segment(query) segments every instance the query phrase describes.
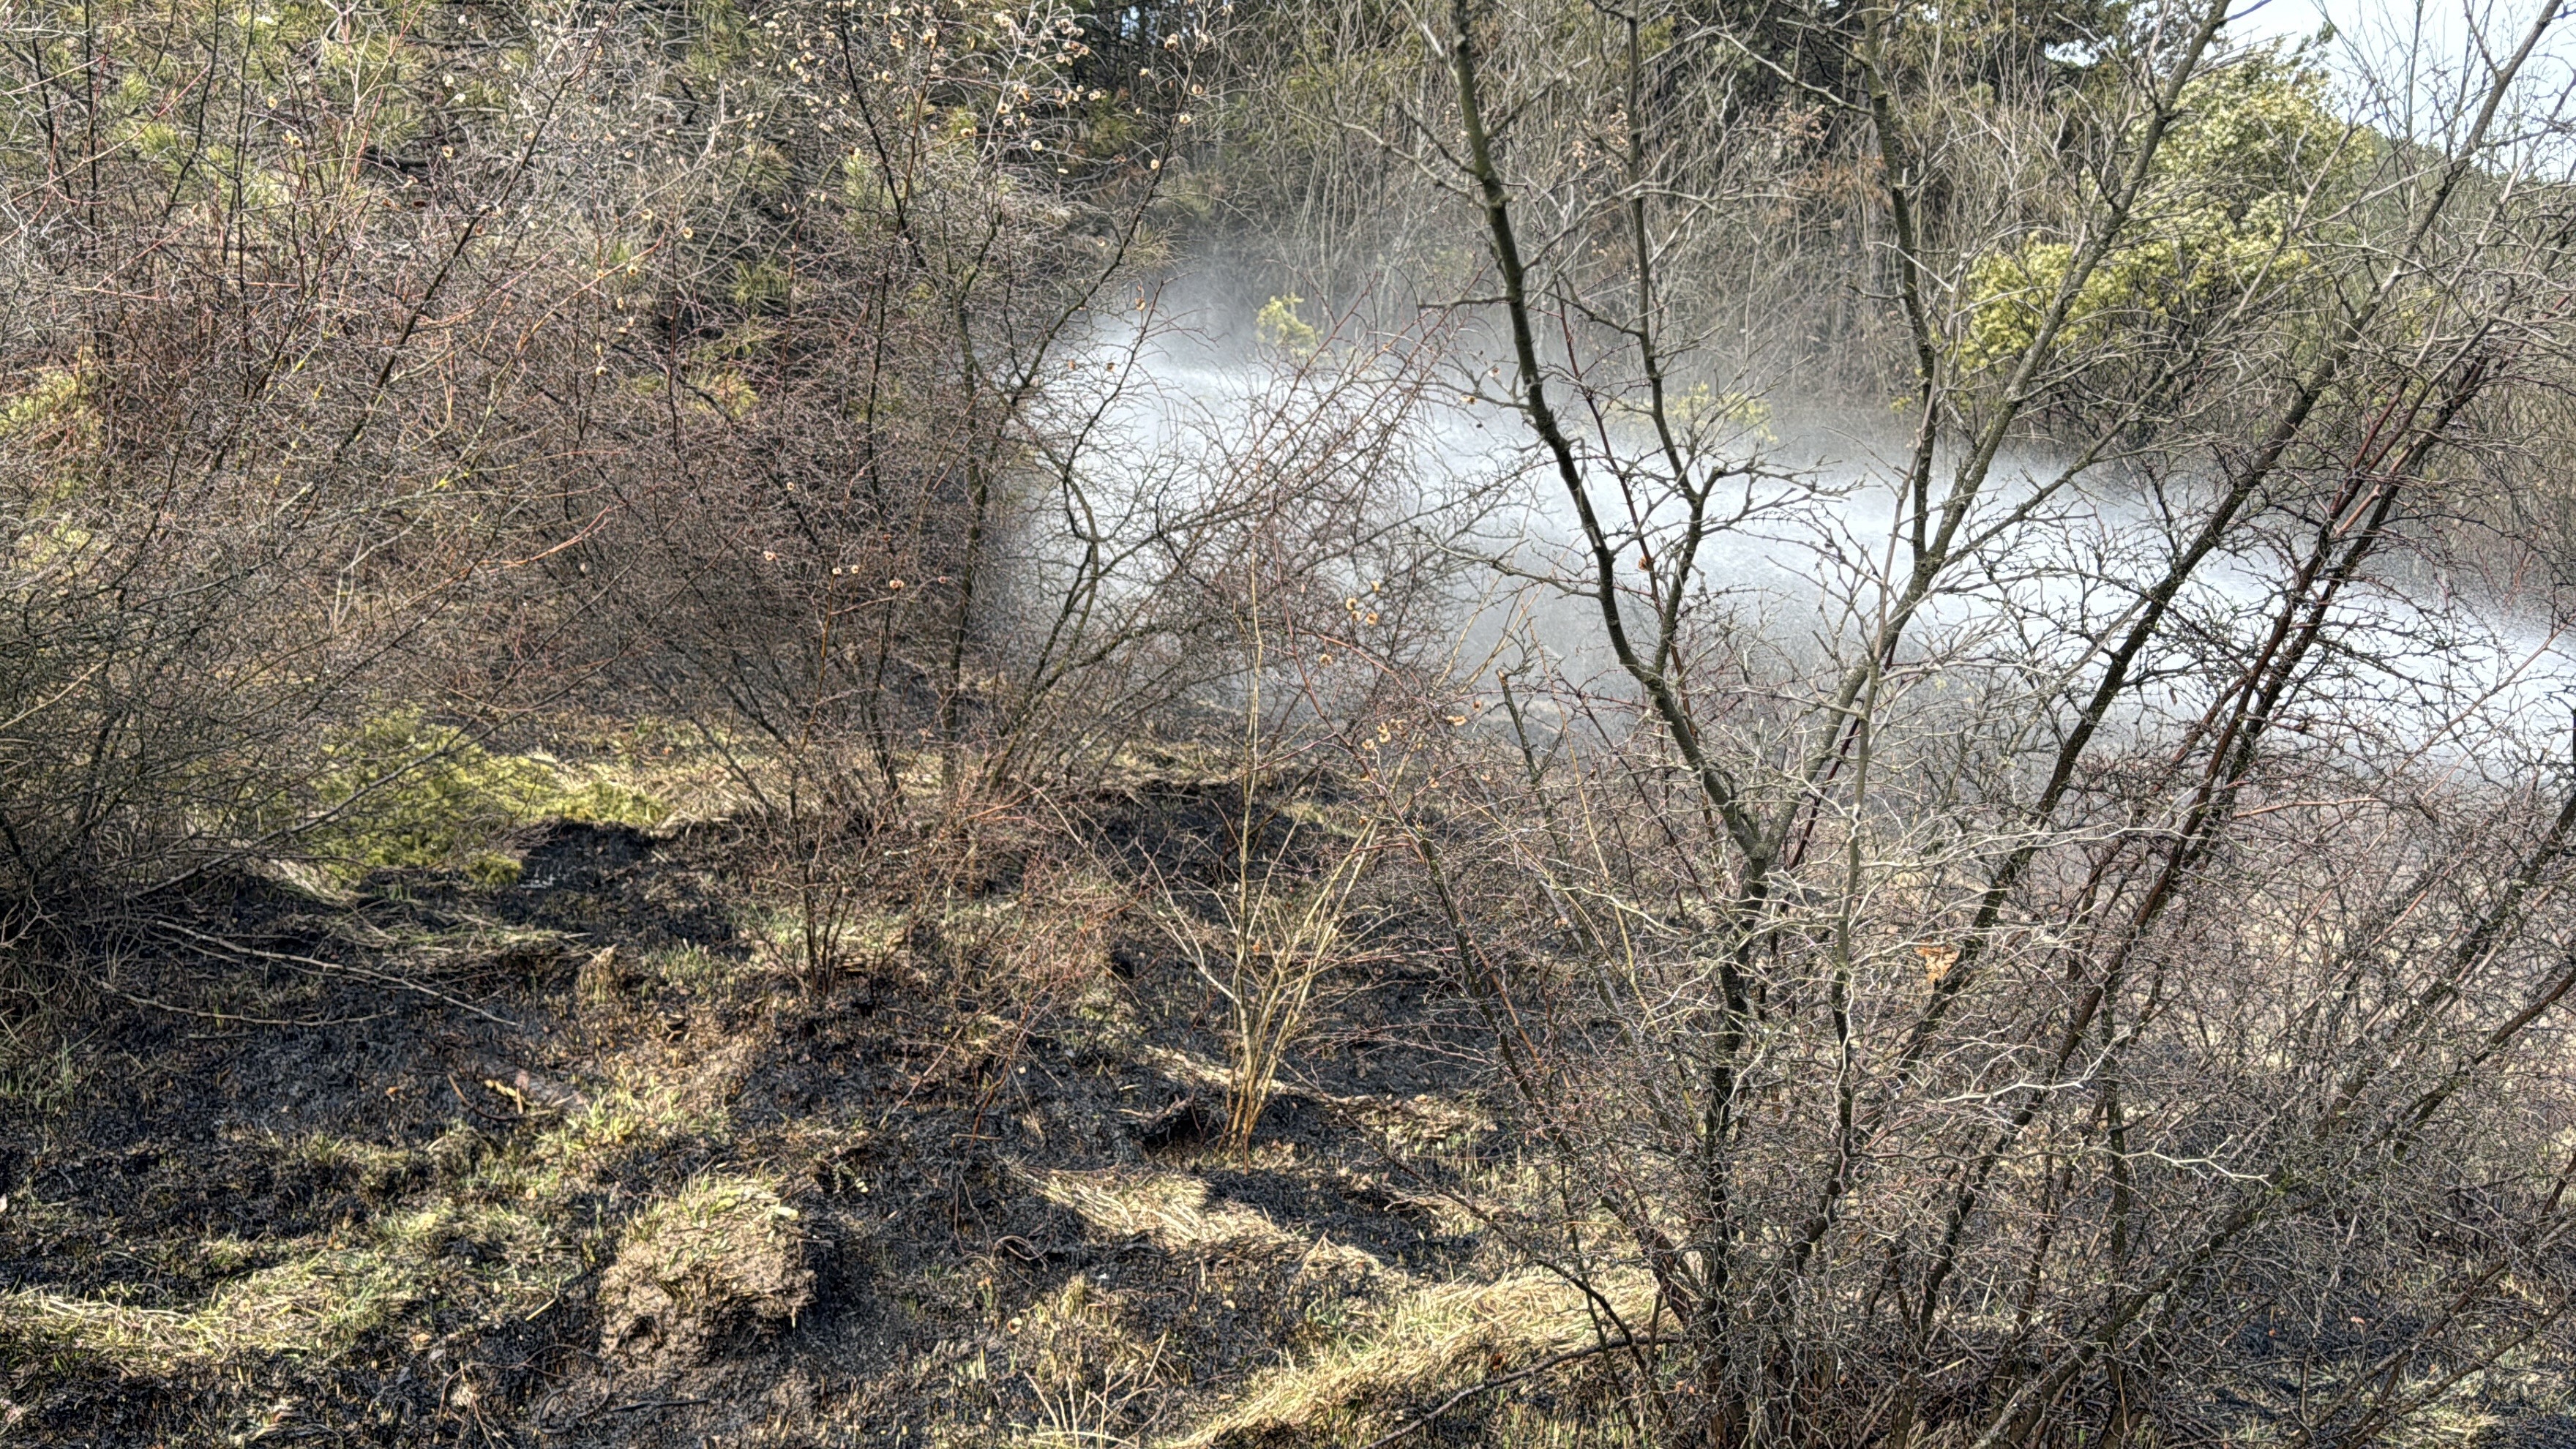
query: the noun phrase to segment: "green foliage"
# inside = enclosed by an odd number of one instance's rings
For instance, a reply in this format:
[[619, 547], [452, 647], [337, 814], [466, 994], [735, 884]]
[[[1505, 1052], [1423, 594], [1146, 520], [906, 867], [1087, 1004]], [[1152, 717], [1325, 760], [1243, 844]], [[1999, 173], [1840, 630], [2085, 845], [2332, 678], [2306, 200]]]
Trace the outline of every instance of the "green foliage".
[[1703, 381], [1668, 397], [1665, 412], [1675, 426], [1693, 433], [1711, 431], [1739, 435], [1764, 443], [1777, 441], [1770, 428], [1773, 412], [1767, 400], [1739, 390], [1720, 390]]
[[1322, 335], [1316, 327], [1304, 321], [1297, 309], [1305, 303], [1303, 297], [1290, 294], [1271, 296], [1259, 310], [1255, 318], [1256, 332], [1263, 343], [1301, 358], [1313, 356], [1320, 348]]
[[[2084, 280], [2067, 311], [2059, 345], [2068, 355], [2113, 350], [2125, 341], [2227, 305], [2251, 292], [2279, 291], [2313, 272], [2319, 263], [2301, 219], [2349, 191], [2366, 157], [2366, 137], [2352, 132], [2325, 108], [2326, 76], [2313, 68], [2270, 52], [2209, 73], [2185, 88], [2182, 113], [2160, 149], [2127, 236]], [[1959, 371], [1966, 376], [2008, 368], [2031, 346], [2047, 310], [2065, 284], [2077, 250], [2071, 242], [2038, 235], [1979, 259], [1969, 272], [1969, 319], [1955, 350]]]
[[761, 259], [737, 264], [731, 295], [735, 303], [748, 311], [773, 310], [783, 306], [790, 299], [792, 288], [787, 271], [771, 259]]
[[607, 779], [579, 774], [544, 756], [492, 754], [457, 729], [431, 724], [415, 711], [381, 716], [326, 747], [320, 791], [331, 818], [310, 843], [315, 852], [347, 868], [397, 867], [418, 868], [462, 867], [475, 882], [495, 889], [517, 879], [518, 863], [494, 848], [509, 831], [548, 819], [650, 826], [668, 811], [645, 793]]
[[32, 431], [76, 409], [82, 400], [83, 384], [78, 371], [66, 368], [46, 368], [39, 371], [32, 385], [0, 405], [0, 439], [12, 438]]

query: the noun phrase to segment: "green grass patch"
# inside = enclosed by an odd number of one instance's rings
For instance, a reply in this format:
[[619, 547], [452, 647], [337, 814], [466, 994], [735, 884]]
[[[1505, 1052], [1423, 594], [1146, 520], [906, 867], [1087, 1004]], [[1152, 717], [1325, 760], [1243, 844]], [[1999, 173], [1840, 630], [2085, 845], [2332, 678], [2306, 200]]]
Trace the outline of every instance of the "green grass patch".
[[325, 764], [318, 787], [326, 819], [306, 842], [316, 855], [354, 876], [376, 868], [460, 869], [477, 883], [494, 889], [516, 881], [520, 863], [501, 848], [510, 832], [547, 820], [653, 827], [668, 815], [667, 807], [645, 791], [593, 769], [571, 766], [544, 754], [501, 754], [488, 751], [461, 730], [431, 723], [417, 712], [398, 712], [371, 721], [324, 748]]

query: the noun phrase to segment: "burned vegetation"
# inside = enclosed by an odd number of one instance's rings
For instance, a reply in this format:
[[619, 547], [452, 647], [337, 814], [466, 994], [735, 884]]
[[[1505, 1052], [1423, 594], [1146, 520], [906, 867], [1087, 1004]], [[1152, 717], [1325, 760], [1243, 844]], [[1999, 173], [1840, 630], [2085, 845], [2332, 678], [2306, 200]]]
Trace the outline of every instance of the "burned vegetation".
[[0, 1445], [1630, 1446], [1636, 1449], [2540, 1446], [2574, 1441], [2576, 764], [2568, 731], [2576, 546], [2576, 178], [2556, 5], [2478, 11], [2455, 38], [2263, 40], [2224, 4], [1247, 4], [134, 5], [0, 4]]

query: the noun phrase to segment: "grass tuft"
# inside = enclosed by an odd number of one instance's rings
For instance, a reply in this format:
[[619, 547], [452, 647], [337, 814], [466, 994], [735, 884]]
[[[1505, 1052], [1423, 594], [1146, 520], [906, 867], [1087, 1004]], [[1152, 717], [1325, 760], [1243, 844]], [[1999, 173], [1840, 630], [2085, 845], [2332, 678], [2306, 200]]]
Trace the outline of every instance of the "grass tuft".
[[796, 1211], [782, 1200], [773, 1181], [737, 1174], [709, 1174], [650, 1206], [626, 1226], [616, 1258], [600, 1281], [603, 1355], [670, 1369], [696, 1364], [727, 1335], [741, 1329], [770, 1330], [791, 1323], [812, 1300], [814, 1273], [805, 1264], [805, 1239]]
[[1092, 1171], [1055, 1170], [1031, 1174], [1029, 1179], [1047, 1199], [1078, 1214], [1095, 1230], [1110, 1238], [1143, 1238], [1169, 1252], [1283, 1250], [1303, 1243], [1258, 1210], [1233, 1204], [1208, 1205], [1209, 1187], [1203, 1180], [1183, 1173], [1121, 1167]]
[[[1169, 1447], [1173, 1449], [1207, 1449], [1220, 1444], [1343, 1428], [1476, 1381], [1494, 1366], [1520, 1364], [1580, 1347], [1595, 1340], [1594, 1318], [1584, 1297], [1556, 1275], [1530, 1272], [1487, 1283], [1461, 1281], [1425, 1287], [1396, 1298], [1375, 1327], [1301, 1363], [1291, 1362], [1258, 1377], [1236, 1403]], [[1653, 1301], [1651, 1283], [1641, 1274], [1620, 1283], [1610, 1299], [1626, 1321], [1642, 1325]]]

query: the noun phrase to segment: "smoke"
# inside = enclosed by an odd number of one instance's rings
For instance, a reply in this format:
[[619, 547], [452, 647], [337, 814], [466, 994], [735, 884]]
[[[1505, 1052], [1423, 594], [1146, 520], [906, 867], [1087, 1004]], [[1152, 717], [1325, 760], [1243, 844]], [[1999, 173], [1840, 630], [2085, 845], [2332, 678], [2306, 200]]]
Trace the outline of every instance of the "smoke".
[[[1252, 322], [1270, 298], [1174, 303], [1168, 288], [1148, 306], [1100, 325], [1077, 356], [1065, 404], [1086, 415], [1098, 496], [1136, 526], [1226, 507], [1264, 469], [1285, 486], [1357, 490], [1376, 511], [1375, 557], [1315, 560], [1326, 592], [1366, 588], [1388, 572], [1388, 550], [1411, 550], [1413, 575], [1437, 581], [1445, 670], [1461, 694], [1491, 703], [1503, 672], [1552, 682], [1562, 694], [1629, 700], [1636, 691], [1609, 647], [1596, 592], [1601, 570], [1565, 485], [1506, 391], [1511, 370], [1493, 339], [1467, 327], [1373, 329], [1311, 309], [1315, 339], [1284, 346]], [[1680, 456], [1693, 488], [1706, 487], [1696, 530], [1669, 453], [1643, 413], [1584, 417], [1576, 441], [1632, 634], [1650, 633], [1653, 601], [1683, 587], [1699, 653], [1684, 666], [1724, 669], [1749, 686], [1789, 692], [1852, 658], [1897, 599], [1913, 563], [1910, 500], [1898, 484], [1913, 435], [1906, 419], [1818, 400], [1739, 394]], [[2216, 478], [2151, 456], [2081, 467], [2036, 441], [2007, 447], [1955, 533], [1940, 587], [1921, 605], [1892, 664], [1983, 691], [2060, 687], [2091, 668], [2208, 516]], [[2457, 753], [2507, 743], [2518, 753], [2555, 749], [2576, 696], [2576, 670], [2558, 631], [2521, 599], [2450, 588], [2413, 553], [2392, 550], [2333, 596], [2342, 634], [2333, 697], [2374, 715], [2369, 733], [2390, 749]], [[2139, 670], [2169, 676], [2155, 713], [2195, 717], [2232, 683], [2202, 661], [2259, 652], [2316, 525], [2289, 507], [2244, 529], [2175, 598], [2166, 652], [2137, 661]], [[1933, 471], [1945, 480], [1958, 463], [1944, 454]]]

